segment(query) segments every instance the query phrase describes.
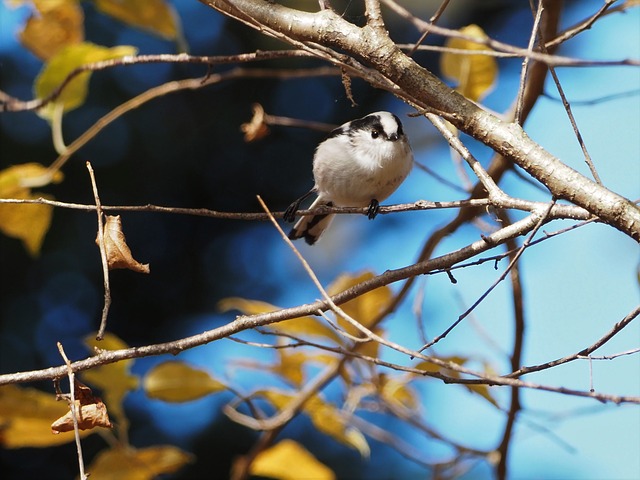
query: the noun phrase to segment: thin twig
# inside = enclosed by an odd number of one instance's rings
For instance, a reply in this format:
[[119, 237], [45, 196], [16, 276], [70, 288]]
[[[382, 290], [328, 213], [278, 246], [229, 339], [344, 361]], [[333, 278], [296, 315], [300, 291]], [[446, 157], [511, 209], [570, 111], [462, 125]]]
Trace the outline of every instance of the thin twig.
[[549, 205], [545, 212], [541, 214], [537, 223], [525, 241], [502, 274], [498, 278], [468, 309], [459, 316], [457, 320], [450, 325], [444, 332], [423, 346], [419, 351], [421, 352], [437, 343], [444, 338], [461, 322], [504, 280], [520, 257], [524, 252], [537, 232], [547, 220], [552, 208], [556, 204], [554, 199]]
[[640, 304], [625, 317], [614, 325], [612, 329], [590, 346], [574, 354], [558, 359], [542, 364], [527, 367], [523, 367], [505, 376], [511, 378], [517, 378], [523, 375], [551, 368], [557, 365], [564, 364], [579, 359], [583, 359], [602, 346], [619, 333], [624, 328], [630, 324], [640, 313]]
[[591, 28], [595, 22], [605, 14], [612, 4], [619, 0], [605, 0], [605, 1], [601, 8], [589, 18], [566, 30], [552, 40], [546, 41], [545, 46], [547, 48], [555, 47], [565, 42], [582, 32]]
[[635, 354], [640, 353], [640, 348], [636, 348], [610, 355], [596, 356], [591, 355], [583, 356], [578, 356], [579, 359], [589, 359], [590, 361], [597, 360], [611, 360], [623, 356], [631, 355]]
[[94, 196], [98, 221], [98, 230], [97, 241], [100, 252], [103, 273], [104, 293], [104, 303], [100, 326], [95, 339], [102, 340], [106, 329], [108, 314], [111, 302], [111, 296], [109, 278], [109, 269], [107, 259], [104, 235], [103, 212], [97, 188], [94, 172], [90, 163], [87, 160], [86, 165], [89, 172]]
[[[484, 208], [488, 206], [534, 212], [547, 205], [541, 202], [505, 197], [497, 200], [482, 198], [474, 198], [465, 200], [445, 201], [433, 201], [419, 200], [413, 203], [380, 206], [379, 214], [388, 214], [401, 212], [435, 210], [440, 209], [469, 209]], [[225, 212], [202, 208], [194, 208], [172, 207], [148, 204], [146, 205], [101, 205], [102, 212], [150, 212], [196, 216], [221, 219], [253, 221], [258, 220], [268, 220], [268, 215], [263, 212]], [[96, 205], [65, 202], [39, 197], [34, 199], [0, 198], [0, 204], [42, 204], [62, 208], [86, 211], [96, 211]], [[555, 206], [552, 213], [554, 219], [564, 219], [585, 220], [591, 218], [596, 221], [587, 211], [580, 207], [565, 204]], [[321, 214], [366, 214], [368, 208], [352, 207], [335, 207], [324, 206], [313, 209], [300, 210], [295, 213], [301, 216], [311, 216]], [[273, 217], [280, 218], [285, 216], [283, 212], [272, 212]]]
[[[434, 14], [429, 18], [429, 23], [435, 24], [444, 12], [451, 0], [444, 0]], [[406, 54], [411, 57], [415, 52], [421, 45], [429, 34], [429, 30], [425, 30], [420, 37], [410, 49]]]
[[[549, 72], [551, 75], [564, 107], [577, 140], [583, 153], [584, 159], [596, 183], [602, 186], [602, 182], [587, 148], [572, 111], [571, 106], [565, 94], [555, 69], [553, 66], [549, 66]], [[544, 44], [544, 39], [540, 37], [540, 47], [542, 51], [546, 52], [546, 48]]]
[[382, 340], [372, 332], [350, 316], [333, 301], [331, 297], [324, 288], [319, 280], [306, 260], [285, 233], [277, 222], [265, 203], [258, 194], [257, 199], [261, 206], [269, 216], [270, 221], [278, 231], [284, 241], [301, 263], [307, 274], [314, 284], [320, 293], [324, 301], [328, 304], [330, 309], [337, 315], [343, 318], [362, 333], [370, 340]]
[[71, 363], [65, 353], [61, 343], [57, 341], [57, 348], [65, 363], [68, 371], [68, 376], [70, 388], [70, 400], [69, 404], [74, 427], [74, 432], [79, 468], [80, 480], [87, 480], [88, 476], [85, 472], [81, 442], [79, 432], [78, 417], [78, 413], [76, 409], [75, 392], [75, 375]]
[[65, 78], [47, 97], [24, 101], [12, 97], [4, 92], [0, 92], [0, 111], [26, 111], [39, 109], [58, 98], [73, 79], [84, 72], [96, 72], [115, 67], [157, 63], [180, 63], [201, 64], [210, 66], [219, 64], [244, 63], [284, 58], [307, 57], [312, 55], [306, 51], [287, 49], [289, 50], [258, 51], [251, 53], [245, 53], [233, 55], [215, 56], [193, 56], [185, 53], [177, 54], [163, 54], [128, 56], [85, 64], [71, 71]]
[[51, 165], [48, 169], [48, 174], [52, 175], [64, 165], [72, 155], [85, 145], [107, 126], [125, 114], [154, 99], [183, 90], [194, 90], [233, 79], [244, 78], [289, 78], [330, 75], [331, 76], [339, 74], [336, 69], [329, 67], [322, 67], [315, 69], [297, 69], [293, 70], [275, 69], [247, 69], [240, 67], [218, 74], [211, 74], [204, 77], [192, 78], [167, 82], [163, 84], [149, 89], [118, 106], [103, 116], [71, 143], [66, 149]]
[[459, 137], [450, 130], [444, 120], [437, 116], [431, 113], [424, 113], [425, 117], [430, 121], [449, 143], [454, 150], [460, 154], [463, 159], [467, 162], [484, 187], [490, 198], [501, 198], [506, 196], [493, 179], [466, 147], [462, 142]]
[[[415, 16], [409, 11], [394, 0], [381, 0], [384, 4], [411, 23], [421, 32], [428, 31], [434, 34], [449, 38], [456, 38], [469, 41], [474, 43], [478, 43], [496, 51], [510, 54], [514, 56], [525, 57], [529, 57], [533, 60], [538, 61], [551, 66], [570, 66], [575, 67], [598, 66], [636, 66], [640, 65], [640, 59], [628, 59], [605, 61], [586, 60], [552, 55], [536, 51], [529, 51], [524, 48], [514, 46], [488, 37], [484, 39], [480, 39], [460, 32], [460, 31], [447, 28], [432, 24], [420, 18]], [[409, 49], [413, 45], [408, 45]]]
[[[520, 273], [520, 264], [516, 258], [522, 250], [518, 248], [517, 239], [511, 239], [504, 244], [509, 252], [510, 264], [513, 265], [510, 272], [511, 286], [513, 302], [513, 317], [514, 323], [512, 352], [510, 356], [510, 367], [512, 371], [518, 368], [521, 364], [523, 344], [524, 344], [525, 318], [523, 299], [523, 292]], [[500, 459], [497, 468], [497, 477], [503, 480], [508, 478], [507, 472], [510, 447], [516, 422], [521, 409], [520, 396], [520, 388], [512, 387], [510, 393], [510, 401], [502, 438], [497, 450], [500, 454]], [[502, 225], [513, 223], [507, 210], [498, 210], [498, 215]]]
[[[523, 59], [520, 77], [520, 83], [516, 102], [515, 121], [522, 126], [522, 111], [528, 71], [530, 58], [528, 55]], [[528, 53], [533, 51], [535, 44], [535, 39], [540, 33], [539, 25], [541, 20], [544, 9], [542, 0], [539, 0], [536, 15], [535, 13], [534, 24], [531, 33], [527, 49]]]

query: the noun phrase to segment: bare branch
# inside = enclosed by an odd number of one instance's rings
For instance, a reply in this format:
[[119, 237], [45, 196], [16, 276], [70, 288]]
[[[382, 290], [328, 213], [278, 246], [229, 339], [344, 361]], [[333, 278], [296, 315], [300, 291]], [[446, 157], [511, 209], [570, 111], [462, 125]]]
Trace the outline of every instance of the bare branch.
[[96, 62], [84, 65], [70, 72], [61, 84], [45, 98], [39, 98], [28, 101], [23, 101], [12, 97], [0, 90], [0, 112], [11, 111], [26, 111], [39, 109], [51, 102], [56, 100], [72, 80], [83, 72], [96, 72], [116, 67], [156, 63], [182, 63], [201, 64], [210, 66], [219, 64], [240, 63], [286, 58], [305, 57], [312, 56], [309, 52], [298, 50], [276, 50], [272, 51], [259, 51], [234, 55], [220, 56], [193, 56], [185, 53], [177, 54], [165, 54], [128, 56]]
[[[486, 198], [449, 201], [433, 201], [419, 200], [413, 203], [380, 206], [379, 214], [388, 214], [402, 212], [460, 208], [461, 209], [473, 209], [491, 207], [520, 210], [528, 212], [535, 212], [545, 207], [546, 203], [513, 198], [505, 195], [495, 200]], [[225, 212], [202, 208], [188, 208], [163, 206], [147, 204], [148, 205], [101, 205], [102, 212], [151, 212], [197, 216], [222, 219], [251, 221], [260, 220], [268, 220], [268, 214], [260, 212]], [[58, 201], [41, 197], [33, 199], [22, 199], [0, 198], [0, 204], [42, 204], [62, 208], [86, 211], [96, 211], [96, 206], [91, 204], [82, 204]], [[594, 220], [587, 211], [579, 207], [568, 205], [555, 205], [552, 211], [553, 219]], [[311, 216], [321, 214], [367, 214], [367, 208], [353, 207], [337, 207], [324, 206], [309, 210], [300, 210], [295, 213], [302, 216]], [[277, 218], [282, 218], [285, 212], [273, 212], [272, 215]]]
[[86, 166], [89, 173], [95, 201], [96, 211], [98, 219], [97, 242], [100, 252], [102, 266], [104, 286], [104, 303], [100, 325], [96, 338], [98, 340], [102, 340], [106, 329], [108, 313], [111, 303], [111, 298], [109, 278], [109, 270], [106, 251], [104, 234], [103, 213], [100, 200], [98, 193], [94, 172], [90, 162], [86, 161]]

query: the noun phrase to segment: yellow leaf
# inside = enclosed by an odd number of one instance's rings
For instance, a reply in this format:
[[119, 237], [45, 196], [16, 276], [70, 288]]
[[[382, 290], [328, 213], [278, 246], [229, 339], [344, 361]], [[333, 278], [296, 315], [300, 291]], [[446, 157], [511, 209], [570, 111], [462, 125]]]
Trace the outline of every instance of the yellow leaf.
[[492, 396], [489, 389], [489, 386], [485, 384], [476, 384], [478, 385], [470, 384], [465, 384], [465, 387], [472, 393], [479, 395], [493, 405], [499, 407], [498, 402]]
[[[0, 230], [6, 235], [21, 240], [30, 255], [35, 257], [39, 254], [44, 238], [50, 227], [53, 214], [53, 207], [49, 205], [37, 204], [2, 204], [0, 207]], [[13, 198], [24, 199], [31, 199], [39, 197], [52, 198], [49, 196], [42, 195], [34, 196], [21, 194], [13, 196]]]
[[60, 183], [63, 178], [63, 174], [59, 171], [52, 173], [44, 166], [40, 164], [31, 162], [12, 166], [0, 171], [0, 198], [11, 198], [18, 193], [27, 191], [31, 188], [44, 186], [50, 183]]
[[289, 402], [292, 399], [293, 395], [281, 392], [274, 389], [268, 390], [261, 390], [255, 393], [256, 395], [260, 395], [264, 397], [268, 400], [279, 410], [283, 409]]
[[95, 0], [96, 8], [106, 14], [114, 17], [132, 26], [146, 30], [169, 39], [175, 39], [178, 32], [178, 17], [168, 2], [161, 0]]
[[370, 454], [370, 449], [365, 438], [359, 430], [354, 427], [349, 426], [345, 417], [336, 407], [326, 402], [317, 396], [313, 396], [304, 406], [304, 410], [309, 416], [316, 429], [330, 436], [337, 441], [341, 443], [357, 450], [363, 458], [368, 458]]
[[382, 376], [382, 386], [380, 394], [387, 401], [408, 409], [416, 409], [419, 404], [416, 393], [408, 384], [409, 376], [402, 379], [384, 376]]
[[221, 311], [238, 310], [247, 315], [256, 315], [271, 312], [276, 310], [279, 308], [266, 302], [255, 300], [249, 300], [238, 297], [229, 297], [218, 301], [218, 307]]
[[249, 469], [249, 473], [253, 475], [273, 478], [281, 480], [296, 480], [303, 479], [326, 480], [332, 480], [336, 478], [335, 474], [326, 466], [317, 460], [311, 453], [298, 443], [292, 440], [285, 440], [259, 453], [253, 461]]
[[[318, 396], [313, 396], [304, 404], [303, 411], [310, 419], [318, 431], [322, 432], [330, 436], [335, 440], [356, 450], [365, 458], [370, 455], [370, 449], [365, 438], [359, 430], [353, 427], [349, 426], [345, 416], [334, 406], [326, 402]], [[264, 397], [270, 401], [278, 410], [282, 410], [292, 399], [293, 395], [272, 389], [256, 392], [256, 394]]]
[[152, 480], [160, 475], [175, 473], [186, 464], [194, 461], [194, 457], [190, 454], [172, 446], [155, 446], [141, 449], [117, 447], [101, 451], [94, 459], [92, 463], [87, 469], [93, 479], [100, 480]]
[[[51, 425], [54, 420], [64, 415], [70, 410], [67, 401], [57, 401], [55, 395], [44, 392], [31, 388], [23, 388], [13, 385], [0, 386], [0, 443], [4, 448], [47, 447], [59, 445], [74, 441], [74, 436], [72, 432], [55, 435], [51, 433]], [[80, 432], [83, 437], [92, 432]]]
[[[0, 204], [0, 230], [6, 235], [21, 240], [29, 253], [33, 256], [38, 255], [46, 234], [50, 227], [53, 214], [53, 206], [41, 204]], [[52, 198], [43, 194], [31, 192], [31, 187], [45, 185], [51, 182], [57, 183], [62, 180], [62, 175], [59, 171], [54, 174], [49, 173], [45, 166], [35, 163], [28, 163], [10, 167], [0, 171], [0, 198], [35, 199], [39, 197]]]
[[[421, 361], [416, 364], [415, 368], [423, 370], [427, 372], [441, 372], [444, 374], [458, 378], [459, 378], [459, 372], [443, 367], [431, 362], [425, 361]], [[450, 362], [461, 366], [465, 364], [468, 359], [464, 357], [456, 356], [451, 356], [447, 357], [435, 357], [440, 360], [446, 362]]]
[[275, 373], [282, 376], [284, 380], [296, 386], [301, 386], [305, 378], [304, 367], [311, 363], [319, 363], [323, 365], [334, 365], [338, 360], [335, 356], [327, 355], [313, 355], [303, 351], [299, 351], [291, 352], [285, 348], [277, 350], [279, 362], [274, 365], [270, 366], [270, 370]]
[[[480, 54], [462, 54], [446, 52], [441, 55], [440, 64], [442, 73], [447, 77], [458, 82], [457, 90], [463, 95], [471, 100], [478, 101], [491, 91], [497, 76], [497, 63], [494, 57]], [[462, 50], [475, 51], [485, 50], [489, 48], [482, 44], [457, 38], [450, 38], [445, 42], [445, 47]], [[488, 38], [482, 29], [476, 25], [470, 25], [460, 29], [460, 32], [468, 36], [481, 40]]]
[[194, 368], [180, 361], [168, 361], [157, 365], [146, 374], [143, 380], [143, 388], [149, 397], [170, 402], [184, 402], [194, 400], [210, 394], [225, 390], [227, 386], [212, 377], [205, 371]]
[[[302, 336], [307, 335], [329, 339], [340, 344], [340, 338], [333, 329], [325, 325], [321, 320], [308, 316], [282, 321], [265, 327], [275, 331], [294, 336]], [[231, 297], [220, 300], [218, 307], [221, 311], [238, 310], [247, 315], [256, 315], [279, 310], [280, 308], [268, 303], [256, 300], [250, 300], [237, 297]]]
[[283, 321], [266, 326], [268, 329], [285, 334], [291, 335], [295, 337], [299, 336], [303, 338], [307, 335], [314, 337], [324, 338], [341, 344], [341, 338], [332, 328], [327, 326], [322, 320], [312, 317], [306, 316]]
[[[128, 391], [138, 389], [139, 381], [138, 377], [129, 374], [129, 370], [133, 360], [123, 360], [118, 362], [93, 368], [82, 373], [81, 376], [87, 382], [101, 389], [104, 400], [109, 410], [110, 415], [117, 420], [119, 424], [127, 422], [122, 405], [124, 397]], [[107, 333], [102, 341], [98, 341], [93, 337], [86, 337], [85, 344], [91, 348], [96, 348], [104, 350], [118, 350], [128, 348], [127, 344], [113, 334]]]
[[[369, 327], [378, 316], [389, 304], [392, 298], [392, 292], [386, 285], [366, 293], [339, 306], [344, 312], [364, 326]], [[343, 275], [339, 277], [327, 288], [327, 292], [332, 295], [339, 293], [374, 277], [373, 272], [365, 272], [355, 276], [347, 275]], [[348, 332], [353, 335], [359, 335], [359, 331], [350, 325], [340, 317], [338, 320], [341, 326]]]
[[[48, 62], [37, 76], [34, 87], [34, 95], [39, 98], [46, 98], [58, 88], [71, 72], [82, 66], [95, 62], [123, 57], [136, 54], [137, 48], [130, 46], [119, 46], [111, 48], [102, 47], [88, 42], [83, 42], [66, 46], [59, 50]], [[65, 111], [69, 111], [83, 104], [87, 95], [89, 81], [91, 73], [87, 71], [76, 75], [66, 86], [57, 98], [38, 111], [40, 116], [50, 121], [54, 116], [58, 105], [62, 104]]]
[[23, 30], [20, 34], [20, 40], [22, 44], [40, 58], [46, 60], [50, 58], [61, 48], [67, 45], [83, 42], [84, 38], [84, 29], [83, 25], [84, 19], [83, 11], [79, 4], [78, 0], [34, 0], [33, 4], [37, 10], [37, 14], [32, 14], [27, 21]]
[[290, 353], [283, 349], [278, 350], [279, 363], [271, 367], [271, 371], [280, 375], [291, 383], [296, 386], [301, 386], [304, 380], [304, 367], [309, 358], [307, 354], [303, 352], [296, 352]]
[[[440, 372], [443, 374], [453, 378], [462, 378], [459, 372], [445, 367], [441, 367], [433, 363], [424, 361], [417, 364], [416, 368], [429, 372]], [[480, 384], [462, 384], [468, 391], [474, 394], [479, 395], [493, 405], [497, 407], [499, 406], [497, 402], [491, 395], [488, 385]], [[468, 362], [468, 358], [457, 356], [451, 356], [449, 357], [442, 357], [441, 360], [447, 361], [461, 366]]]

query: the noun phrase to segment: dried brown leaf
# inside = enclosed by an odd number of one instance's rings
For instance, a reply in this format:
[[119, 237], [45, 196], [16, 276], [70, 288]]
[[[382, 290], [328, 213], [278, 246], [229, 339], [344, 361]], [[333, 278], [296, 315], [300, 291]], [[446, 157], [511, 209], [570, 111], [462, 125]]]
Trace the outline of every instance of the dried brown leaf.
[[263, 108], [258, 102], [253, 105], [253, 116], [250, 122], [244, 123], [241, 126], [241, 130], [244, 134], [244, 138], [247, 143], [262, 139], [268, 135], [270, 131], [265, 120], [265, 113]]
[[[79, 430], [86, 430], [98, 427], [113, 428], [109, 418], [106, 406], [99, 397], [94, 396], [89, 387], [76, 380], [75, 383], [74, 404]], [[52, 433], [56, 434], [74, 430], [74, 424], [71, 409], [66, 413], [51, 424]]]
[[[121, 216], [106, 216], [105, 224], [103, 229], [106, 254], [108, 266], [109, 270], [116, 269], [129, 269], [141, 273], [150, 273], [149, 264], [142, 264], [134, 259], [130, 249], [127, 244], [122, 228]], [[100, 246], [100, 240], [96, 237], [96, 243]]]

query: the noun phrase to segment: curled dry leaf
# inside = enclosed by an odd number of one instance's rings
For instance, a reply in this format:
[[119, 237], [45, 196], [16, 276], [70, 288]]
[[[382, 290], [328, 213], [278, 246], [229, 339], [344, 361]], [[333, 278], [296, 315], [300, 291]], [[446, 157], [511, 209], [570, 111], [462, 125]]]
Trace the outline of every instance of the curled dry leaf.
[[[122, 228], [121, 216], [107, 216], [103, 230], [104, 234], [104, 241], [108, 266], [109, 270], [118, 269], [129, 269], [141, 273], [150, 273], [149, 264], [141, 264], [132, 257], [131, 251], [127, 244]], [[99, 235], [95, 242], [100, 246]]]
[[246, 142], [250, 142], [262, 139], [269, 134], [269, 129], [265, 120], [265, 112], [263, 108], [260, 104], [256, 103], [253, 106], [253, 116], [250, 122], [241, 125], [241, 130], [244, 134], [244, 138]]
[[[99, 397], [94, 396], [89, 387], [76, 380], [75, 383], [75, 408], [79, 430], [86, 430], [98, 427], [112, 428], [109, 418], [106, 406]], [[74, 424], [71, 409], [66, 414], [55, 421], [51, 424], [52, 433], [56, 434], [74, 430]]]

